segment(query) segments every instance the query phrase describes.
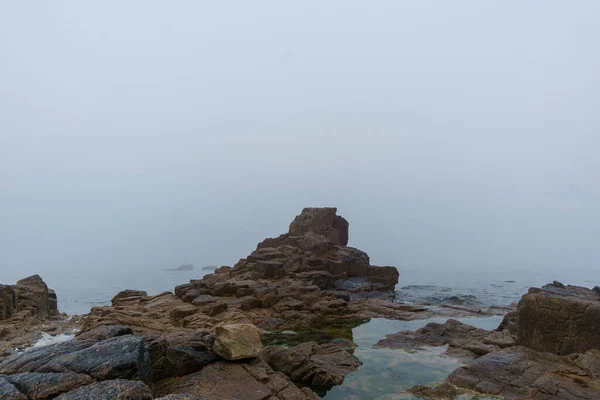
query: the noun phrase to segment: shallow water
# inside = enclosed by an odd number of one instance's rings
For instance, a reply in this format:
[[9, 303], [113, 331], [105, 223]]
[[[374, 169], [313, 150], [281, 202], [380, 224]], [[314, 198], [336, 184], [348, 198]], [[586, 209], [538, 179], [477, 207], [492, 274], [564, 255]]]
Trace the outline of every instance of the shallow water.
[[[433, 318], [419, 321], [395, 321], [383, 319], [373, 319], [369, 322], [353, 329], [353, 338], [358, 347], [353, 353], [364, 363], [357, 371], [347, 376], [342, 385], [333, 388], [322, 398], [329, 400], [380, 400], [403, 399], [418, 399], [412, 395], [400, 393], [418, 384], [424, 384], [428, 385], [442, 380], [462, 364], [456, 359], [441, 355], [447, 347], [431, 347], [421, 351], [408, 351], [397, 349], [373, 348], [373, 345], [390, 334], [405, 330], [416, 330], [431, 322], [445, 322], [448, 318]], [[503, 317], [472, 317], [458, 319], [462, 322], [484, 329], [496, 329]]]

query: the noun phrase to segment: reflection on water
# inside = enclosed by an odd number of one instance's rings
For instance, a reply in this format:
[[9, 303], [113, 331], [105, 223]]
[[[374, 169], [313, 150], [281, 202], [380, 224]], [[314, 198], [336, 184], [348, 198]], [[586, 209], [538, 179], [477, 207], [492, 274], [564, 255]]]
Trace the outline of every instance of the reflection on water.
[[[461, 365], [459, 361], [442, 355], [446, 347], [431, 347], [421, 351], [408, 351], [396, 349], [377, 349], [372, 346], [387, 335], [405, 330], [416, 330], [431, 322], [445, 322], [447, 318], [433, 318], [428, 320], [414, 321], [395, 321], [383, 319], [374, 319], [367, 323], [353, 329], [353, 338], [358, 347], [353, 353], [364, 363], [357, 371], [347, 376], [343, 384], [333, 388], [322, 398], [329, 400], [367, 400], [418, 399], [412, 395], [400, 393], [418, 384], [431, 384], [444, 379], [455, 369]], [[460, 321], [483, 329], [496, 329], [503, 317], [475, 317], [473, 318], [461, 318]]]

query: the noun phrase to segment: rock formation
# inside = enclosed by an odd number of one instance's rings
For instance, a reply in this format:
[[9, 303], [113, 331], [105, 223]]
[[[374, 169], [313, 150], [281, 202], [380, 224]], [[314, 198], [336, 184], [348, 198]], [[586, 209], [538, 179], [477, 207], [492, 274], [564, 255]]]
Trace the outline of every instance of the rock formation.
[[137, 334], [176, 332], [185, 329], [214, 329], [217, 325], [227, 323], [251, 323], [264, 328], [279, 330], [331, 323], [341, 319], [362, 319], [376, 317], [411, 319], [415, 313], [426, 309], [391, 302], [399, 272], [393, 267], [381, 267], [370, 265], [368, 254], [348, 246], [348, 222], [336, 214], [336, 208], [306, 208], [290, 225], [289, 232], [275, 238], [263, 240], [249, 256], [241, 260], [233, 267], [220, 267], [214, 273], [175, 288], [175, 296], [167, 292], [154, 296], [147, 296], [145, 292], [129, 290], [117, 294], [113, 299], [111, 307], [94, 308], [84, 319], [82, 332], [103, 325], [126, 325]]
[[519, 303], [517, 311], [506, 316], [504, 325], [506, 329], [516, 336], [519, 344], [543, 352], [549, 352], [560, 355], [585, 352], [591, 349], [600, 349], [600, 292], [577, 286], [566, 286], [557, 282], [538, 288], [531, 288], [527, 294], [523, 296]]
[[6, 320], [10, 318], [23, 320], [35, 316], [41, 317], [58, 314], [57, 299], [55, 292], [48, 288], [46, 284], [39, 275], [34, 275], [18, 281], [16, 285], [0, 285], [0, 321]]
[[39, 275], [34, 275], [19, 281], [14, 285], [0, 285], [0, 357], [6, 353], [25, 346], [32, 345], [41, 335], [42, 330], [51, 331], [59, 333], [73, 328], [72, 324], [65, 320], [66, 316], [59, 313], [57, 307], [57, 298], [55, 292], [49, 288]]

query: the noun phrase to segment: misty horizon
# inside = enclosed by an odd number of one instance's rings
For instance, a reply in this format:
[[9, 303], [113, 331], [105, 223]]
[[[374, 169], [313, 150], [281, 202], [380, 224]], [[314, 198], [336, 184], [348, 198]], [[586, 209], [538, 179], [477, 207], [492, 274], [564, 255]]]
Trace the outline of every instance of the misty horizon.
[[262, 239], [282, 234], [304, 207], [332, 206], [350, 223], [350, 245], [368, 252], [373, 264], [396, 266], [402, 270], [439, 271], [544, 270], [573, 275], [573, 281], [597, 276], [600, 232], [600, 112], [600, 57], [597, 51], [599, 5], [594, 1], [562, 2], [378, 2], [339, 1], [292, 4], [268, 1], [227, 5], [192, 2], [169, 4], [156, 1], [107, 2], [99, 4], [76, 2], [28, 4], [16, 1], [0, 5], [0, 269], [2, 282], [38, 273], [46, 279], [53, 274], [173, 268], [183, 264], [230, 266], [250, 253]]

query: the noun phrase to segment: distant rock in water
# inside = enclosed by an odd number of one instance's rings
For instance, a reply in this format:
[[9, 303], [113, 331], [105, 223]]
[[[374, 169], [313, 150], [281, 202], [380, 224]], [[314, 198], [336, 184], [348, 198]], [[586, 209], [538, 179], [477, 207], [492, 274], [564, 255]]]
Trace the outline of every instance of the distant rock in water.
[[165, 270], [176, 271], [189, 271], [193, 270], [194, 266], [191, 264], [185, 264], [176, 268], [168, 269]]
[[207, 266], [205, 266], [200, 269], [205, 270], [215, 271], [218, 267], [217, 266], [209, 265]]

